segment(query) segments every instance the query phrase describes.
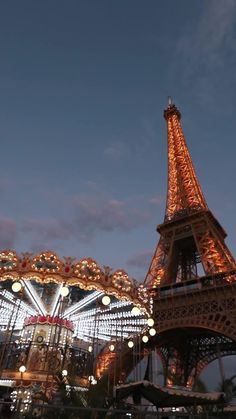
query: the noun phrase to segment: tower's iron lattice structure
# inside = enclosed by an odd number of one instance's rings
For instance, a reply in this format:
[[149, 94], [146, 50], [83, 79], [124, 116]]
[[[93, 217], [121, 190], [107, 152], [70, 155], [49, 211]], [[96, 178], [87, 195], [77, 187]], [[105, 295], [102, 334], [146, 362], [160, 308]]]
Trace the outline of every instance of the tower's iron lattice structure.
[[194, 381], [206, 365], [213, 360], [222, 356], [236, 354], [236, 263], [225, 242], [226, 233], [208, 207], [196, 174], [181, 126], [181, 114], [175, 105], [170, 102], [164, 114], [167, 124], [168, 150], [168, 188], [164, 222], [156, 228], [160, 234], [160, 238], [145, 280], [145, 284], [153, 296], [155, 326], [158, 333], [150, 342], [150, 348], [156, 347], [162, 360], [165, 374], [165, 384], [170, 385], [176, 384], [192, 386]]
[[[170, 104], [164, 112], [164, 116], [167, 122], [168, 144], [168, 185], [166, 209], [164, 222], [157, 229], [161, 236], [145, 281], [149, 288], [186, 281], [198, 278], [198, 263], [202, 264], [206, 276], [235, 270], [235, 261], [224, 241], [226, 233], [209, 209], [197, 178], [180, 123], [181, 115], [175, 105]], [[228, 282], [234, 279], [227, 277]]]

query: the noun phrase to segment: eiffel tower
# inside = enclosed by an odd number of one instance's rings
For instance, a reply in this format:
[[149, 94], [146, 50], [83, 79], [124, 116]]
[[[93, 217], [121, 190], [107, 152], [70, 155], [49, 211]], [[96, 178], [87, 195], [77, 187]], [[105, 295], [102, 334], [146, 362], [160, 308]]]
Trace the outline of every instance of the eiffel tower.
[[163, 112], [167, 123], [168, 147], [168, 190], [164, 222], [156, 228], [161, 236], [144, 282], [153, 298], [154, 318], [157, 335], [149, 340], [149, 348], [156, 348], [160, 356], [165, 374], [165, 384], [170, 386], [175, 384], [192, 387], [195, 380], [206, 366], [212, 361], [222, 356], [236, 354], [236, 263], [225, 242], [226, 233], [218, 221], [209, 209], [197, 177], [185, 139], [181, 125], [181, 113], [173, 103], [169, 100], [168, 108]]

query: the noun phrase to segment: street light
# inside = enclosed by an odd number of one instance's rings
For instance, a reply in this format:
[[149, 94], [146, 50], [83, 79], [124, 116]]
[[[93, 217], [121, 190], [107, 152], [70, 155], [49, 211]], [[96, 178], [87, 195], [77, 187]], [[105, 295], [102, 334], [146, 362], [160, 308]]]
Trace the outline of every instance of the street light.
[[19, 372], [22, 374], [26, 371], [26, 367], [23, 365], [22, 364], [19, 368]]

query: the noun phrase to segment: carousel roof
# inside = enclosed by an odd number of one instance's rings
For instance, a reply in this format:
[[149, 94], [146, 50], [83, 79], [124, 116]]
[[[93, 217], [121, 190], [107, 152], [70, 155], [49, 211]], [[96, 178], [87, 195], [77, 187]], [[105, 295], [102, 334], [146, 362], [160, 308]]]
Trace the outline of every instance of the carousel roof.
[[[36, 315], [45, 318], [59, 316], [64, 319], [69, 319], [74, 325], [74, 332], [77, 337], [83, 339], [89, 336], [94, 325], [94, 319], [98, 314], [100, 323], [99, 332], [100, 337], [108, 340], [115, 335], [115, 331], [122, 333], [127, 337], [133, 333], [139, 332], [145, 324], [145, 316], [150, 313], [150, 302], [145, 287], [129, 277], [127, 273], [121, 269], [114, 271], [108, 266], [101, 267], [93, 258], [83, 258], [79, 260], [72, 257], [59, 258], [55, 252], [45, 251], [35, 255], [31, 253], [23, 253], [18, 256], [14, 250], [5, 250], [0, 252], [0, 295], [2, 302], [0, 313], [2, 321], [0, 329], [5, 330], [14, 307], [18, 309], [17, 317], [14, 321], [14, 329], [21, 329], [27, 317], [35, 318]], [[70, 291], [69, 297], [64, 299], [63, 310], [59, 313], [60, 309], [61, 291], [63, 287], [68, 287]], [[100, 301], [105, 294], [111, 296], [111, 302], [108, 307], [101, 307]], [[23, 288], [19, 294], [15, 292], [11, 282], [19, 282]], [[138, 306], [141, 310], [140, 315], [134, 317], [131, 313], [132, 306]]]
[[98, 263], [92, 258], [85, 258], [78, 260], [72, 257], [63, 257], [61, 260], [56, 253], [51, 251], [46, 251], [36, 255], [26, 252], [18, 256], [14, 250], [5, 250], [0, 253], [0, 281], [10, 279], [14, 281], [19, 280], [32, 280], [44, 284], [48, 283], [65, 284], [68, 286], [78, 286], [82, 289], [87, 290], [95, 290], [104, 292], [113, 295], [118, 299], [132, 301], [135, 305], [147, 309], [147, 305], [149, 300], [145, 287], [129, 277], [127, 273], [122, 269], [114, 271], [108, 266], [100, 267]]

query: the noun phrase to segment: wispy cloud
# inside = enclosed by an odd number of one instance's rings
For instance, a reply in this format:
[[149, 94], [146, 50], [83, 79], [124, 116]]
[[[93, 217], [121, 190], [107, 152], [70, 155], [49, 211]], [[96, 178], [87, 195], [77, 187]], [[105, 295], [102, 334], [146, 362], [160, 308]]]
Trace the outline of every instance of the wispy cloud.
[[[224, 64], [222, 61], [221, 53], [225, 47], [228, 49], [236, 48], [232, 42], [235, 36], [235, 30], [236, 4], [234, 0], [225, 0], [222, 2], [216, 2], [211, 0], [206, 2], [206, 6], [202, 8], [202, 14], [197, 24], [195, 31], [187, 29], [188, 33], [185, 32], [179, 40], [177, 44], [177, 54], [189, 54], [188, 59], [188, 67], [191, 71], [198, 70], [199, 65], [210, 66], [220, 66]], [[192, 68], [190, 64], [194, 65]]]
[[163, 198], [160, 196], [153, 196], [155, 197], [151, 197], [149, 200], [149, 203], [153, 205], [157, 205], [156, 206], [161, 204], [163, 202]]
[[52, 247], [56, 242], [60, 247], [60, 243], [75, 239], [81, 242], [88, 243], [94, 240], [101, 232], [106, 233], [110, 233], [115, 231], [119, 231], [125, 234], [141, 227], [149, 221], [154, 215], [148, 199], [146, 205], [142, 209], [138, 209], [132, 200], [123, 201], [116, 199], [108, 198], [101, 194], [87, 195], [73, 198], [70, 217], [66, 220], [63, 218], [33, 218], [25, 220], [21, 223], [20, 230], [21, 234], [27, 235], [32, 245], [32, 250], [40, 248], [42, 243], [47, 247]]
[[127, 261], [127, 265], [143, 269], [146, 269], [150, 263], [153, 255], [153, 251], [149, 250], [144, 250], [144, 251], [137, 253], [130, 257]]
[[42, 240], [47, 242], [51, 240], [67, 240], [71, 238], [74, 234], [74, 230], [73, 225], [61, 219], [47, 219], [29, 219], [24, 221], [22, 225], [22, 232], [29, 233], [33, 232], [37, 234], [37, 237], [41, 236], [41, 240]]
[[216, 95], [221, 83], [225, 85], [225, 89], [229, 88], [227, 78], [222, 72], [227, 71], [235, 61], [235, 48], [236, 35], [235, 31], [236, 11], [236, 4], [235, 0], [229, 0], [219, 1], [209, 0], [204, 2], [201, 14], [196, 23], [192, 22], [183, 27], [182, 34], [176, 42], [171, 69], [171, 73], [176, 72], [182, 80], [194, 93], [199, 100], [208, 104], [216, 100]]
[[0, 218], [0, 247], [1, 249], [14, 247], [16, 238], [17, 238], [17, 229], [15, 221], [12, 219], [4, 217]]
[[102, 200], [95, 199], [94, 197], [80, 197], [75, 201], [76, 223], [78, 232], [81, 238], [88, 240], [94, 237], [96, 233], [100, 231], [107, 232], [111, 232], [115, 230], [130, 231], [147, 222], [150, 218], [150, 214], [148, 211], [140, 210], [128, 206], [126, 202], [114, 199]]
[[129, 156], [129, 148], [125, 142], [121, 141], [115, 141], [110, 144], [108, 144], [104, 151], [104, 155], [108, 157], [109, 158], [116, 160], [127, 156], [128, 154]]

